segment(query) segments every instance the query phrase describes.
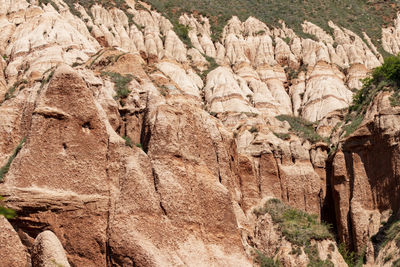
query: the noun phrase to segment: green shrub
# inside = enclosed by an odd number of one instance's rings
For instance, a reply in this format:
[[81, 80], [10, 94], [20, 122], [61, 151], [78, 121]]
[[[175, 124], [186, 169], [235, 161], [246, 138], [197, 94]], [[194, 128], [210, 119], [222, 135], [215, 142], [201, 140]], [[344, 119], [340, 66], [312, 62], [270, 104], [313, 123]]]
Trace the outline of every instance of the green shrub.
[[[203, 81], [205, 81], [207, 77], [208, 74], [219, 66], [216, 62], [215, 59], [204, 54], [202, 54], [204, 57], [208, 62], [208, 69], [202, 72], [198, 71], [199, 76], [201, 77]], [[194, 66], [195, 70], [196, 69], [198, 68]]]
[[4, 166], [0, 168], [0, 181], [2, 181], [7, 173], [8, 173], [10, 167], [13, 161], [18, 154], [22, 148], [24, 143], [25, 143], [25, 138], [23, 138], [18, 145], [14, 150], [12, 154], [5, 165]]
[[115, 99], [127, 98], [131, 91], [128, 87], [129, 83], [133, 80], [133, 76], [129, 74], [124, 76], [118, 73], [114, 72], [103, 72], [102, 71], [101, 76], [106, 76], [110, 77], [112, 81], [115, 85], [116, 94]]
[[143, 150], [144, 150], [143, 145], [141, 143], [137, 143], [136, 146], [137, 147]]
[[400, 221], [396, 221], [392, 223], [391, 223], [389, 228], [386, 230], [385, 235], [385, 240], [383, 244], [384, 245], [385, 245], [390, 241], [395, 241], [396, 246], [399, 248], [400, 248]]
[[341, 243], [340, 243], [338, 247], [338, 250], [349, 267], [362, 267], [364, 263], [365, 249], [358, 255], [354, 252], [349, 250], [346, 245], [347, 244]]
[[[4, 216], [5, 218], [10, 219], [14, 218], [16, 216], [16, 212], [14, 210], [7, 208], [2, 205], [0, 205], [0, 216]], [[3, 198], [3, 197], [0, 196], [0, 202], [2, 202]]]
[[349, 111], [346, 120], [348, 124], [344, 126], [345, 136], [348, 136], [356, 130], [362, 122], [365, 114], [372, 101], [379, 92], [384, 90], [393, 91], [390, 101], [392, 106], [396, 106], [400, 104], [399, 94], [400, 92], [399, 88], [400, 82], [400, 56], [390, 56], [385, 59], [383, 64], [372, 71], [371, 75], [363, 80], [363, 86], [357, 93], [353, 95], [353, 100], [352, 104], [349, 108]]
[[122, 137], [125, 141], [125, 145], [131, 147], [132, 149], [133, 145], [132, 141], [128, 136], [124, 136]]
[[314, 123], [308, 121], [302, 118], [289, 115], [280, 115], [276, 117], [276, 118], [281, 121], [287, 121], [290, 125], [290, 130], [301, 137], [308, 140], [313, 143], [321, 141], [324, 142], [328, 142], [330, 141], [320, 136], [316, 131], [314, 127]]
[[184, 25], [177, 23], [175, 23], [173, 28], [175, 32], [181, 40], [187, 47], [187, 48], [191, 48], [193, 47], [190, 39], [188, 34], [190, 29], [189, 26]]
[[295, 245], [302, 246], [310, 244], [311, 240], [318, 240], [333, 239], [333, 235], [330, 231], [330, 227], [324, 223], [318, 222], [318, 215], [311, 215], [305, 212], [294, 209], [286, 205], [277, 199], [270, 199], [265, 204], [263, 208], [255, 211], [258, 216], [266, 213], [270, 214], [274, 223], [279, 224], [282, 233], [288, 241]]
[[283, 140], [289, 140], [290, 138], [290, 134], [286, 133], [278, 133], [274, 132], [273, 131], [274, 135]]
[[280, 262], [271, 258], [267, 257], [262, 253], [258, 250], [256, 250], [256, 261], [260, 266], [261, 267], [278, 267], [282, 266]]

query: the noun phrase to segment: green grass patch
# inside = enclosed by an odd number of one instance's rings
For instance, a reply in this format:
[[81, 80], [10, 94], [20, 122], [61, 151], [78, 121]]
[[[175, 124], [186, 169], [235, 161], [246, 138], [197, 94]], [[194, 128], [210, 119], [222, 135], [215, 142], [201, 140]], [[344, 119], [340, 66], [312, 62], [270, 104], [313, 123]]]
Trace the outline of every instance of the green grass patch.
[[10, 167], [13, 161], [18, 154], [22, 148], [24, 143], [25, 143], [25, 138], [23, 138], [18, 145], [14, 150], [12, 154], [5, 165], [4, 166], [0, 168], [0, 181], [2, 181], [7, 173], [8, 173]]
[[387, 228], [385, 231], [385, 237], [383, 242], [380, 246], [380, 247], [384, 247], [388, 242], [394, 241], [397, 247], [400, 249], [400, 220], [398, 220], [388, 224], [389, 227], [385, 227]]
[[129, 75], [125, 75], [125, 76], [115, 72], [103, 72], [102, 71], [101, 76], [108, 76], [112, 81], [115, 85], [115, 90], [117, 94], [116, 93], [115, 99], [120, 99], [128, 97], [131, 91], [128, 87], [129, 83], [134, 79], [133, 75], [127, 74]]
[[272, 259], [274, 258], [267, 257], [261, 252], [258, 250], [256, 250], [255, 253], [256, 253], [255, 258], [255, 262], [258, 263], [260, 267], [280, 267], [283, 265], [277, 260]]
[[350, 251], [346, 245], [347, 244], [341, 243], [340, 243], [338, 247], [338, 250], [339, 252], [342, 256], [344, 260], [347, 264], [350, 267], [362, 267], [364, 263], [365, 250], [363, 250], [358, 256], [354, 251]]
[[273, 132], [274, 135], [283, 140], [289, 140], [290, 138], [290, 134], [286, 133], [281, 133]]
[[[333, 263], [329, 259], [321, 260], [316, 245], [311, 244], [311, 240], [319, 241], [328, 239], [333, 240], [333, 236], [330, 230], [330, 226], [322, 222], [319, 222], [317, 215], [312, 215], [302, 211], [294, 209], [277, 199], [269, 199], [262, 208], [255, 210], [255, 214], [258, 216], [268, 213], [271, 217], [274, 223], [279, 225], [280, 229], [285, 239], [291, 243], [293, 247], [291, 254], [302, 255], [301, 247], [304, 247], [304, 253], [309, 257], [309, 262], [307, 266], [312, 267], [320, 266], [333, 267]], [[267, 262], [271, 263], [271, 259], [267, 258]], [[274, 265], [264, 265], [267, 266], [276, 266]]]
[[183, 25], [178, 23], [174, 23], [174, 25], [173, 29], [178, 36], [187, 47], [187, 48], [191, 48], [193, 47], [190, 39], [188, 34], [190, 29], [189, 26]]
[[320, 141], [329, 143], [328, 142], [330, 141], [325, 138], [321, 137], [316, 131], [315, 128], [315, 124], [306, 120], [302, 118], [289, 115], [280, 115], [275, 117], [281, 121], [287, 121], [290, 125], [290, 131], [294, 132], [297, 135], [303, 138], [308, 140], [313, 143], [319, 142]]
[[288, 206], [277, 199], [270, 199], [265, 203], [264, 207], [257, 210], [255, 212], [257, 216], [267, 213], [271, 215], [273, 222], [279, 225], [283, 235], [291, 243], [299, 246], [310, 245], [311, 240], [322, 240], [329, 239], [333, 240], [333, 236], [328, 225], [318, 221], [317, 215], [312, 215], [305, 212], [294, 209]]
[[133, 147], [133, 143], [131, 139], [127, 136], [125, 136], [121, 137], [125, 140], [125, 145], [132, 148]]

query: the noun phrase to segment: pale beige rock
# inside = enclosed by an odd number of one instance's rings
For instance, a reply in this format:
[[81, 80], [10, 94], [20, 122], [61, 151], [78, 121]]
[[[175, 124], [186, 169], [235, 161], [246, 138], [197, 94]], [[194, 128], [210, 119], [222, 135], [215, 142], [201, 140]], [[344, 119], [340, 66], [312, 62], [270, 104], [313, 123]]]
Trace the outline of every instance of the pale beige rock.
[[328, 64], [323, 62], [319, 62], [310, 73], [306, 83], [306, 86], [303, 99], [303, 103], [301, 107], [302, 111], [300, 115], [310, 121], [315, 121], [322, 118], [330, 112], [337, 109], [345, 108], [352, 102], [352, 92], [346, 88], [342, 79], [341, 79], [333, 72], [332, 67]]
[[224, 112], [228, 111], [237, 112], [256, 112], [256, 109], [250, 106], [246, 97], [248, 94], [252, 94], [251, 90], [247, 86], [245, 81], [239, 77], [234, 74], [231, 70], [225, 67], [219, 67], [208, 75], [207, 79], [207, 83], [205, 87], [205, 95], [207, 103], [209, 103], [211, 112]]
[[57, 237], [53, 232], [49, 231], [44, 231], [37, 236], [34, 243], [32, 253], [32, 259], [33, 267], [49, 267], [62, 266], [69, 267], [70, 265], [67, 259], [66, 254], [62, 245]]
[[369, 71], [364, 65], [358, 64], [352, 64], [348, 70], [347, 68], [347, 87], [350, 89], [361, 89], [362, 85], [362, 79], [366, 78], [369, 72]]
[[322, 41], [328, 44], [333, 44], [334, 41], [332, 37], [321, 28], [314, 24], [308, 21], [304, 21], [302, 24], [303, 31], [306, 33], [311, 34], [317, 37], [319, 41]]
[[[343, 116], [337, 109], [346, 108], [353, 97], [349, 89], [360, 88], [359, 79], [383, 60], [366, 34], [359, 36], [330, 22], [332, 37], [316, 25], [304, 21], [303, 30], [318, 37], [319, 42], [299, 37], [281, 21], [280, 27], [270, 28], [251, 16], [244, 23], [234, 16], [228, 23], [220, 40], [213, 44], [209, 19], [200, 15], [183, 14], [179, 23], [189, 26], [189, 34], [193, 47], [188, 50], [175, 33], [169, 21], [144, 3], [145, 10], [135, 9], [135, 1], [128, 0], [129, 10], [107, 9], [95, 4], [91, 9], [93, 20], [82, 6], [76, 5], [82, 16], [73, 16], [62, 0], [54, 0], [60, 11], [49, 4], [38, 7], [33, 2], [0, 0], [0, 55], [7, 55], [7, 62], [1, 60], [0, 95], [17, 81], [28, 80], [25, 89], [17, 88], [13, 97], [0, 105], [0, 166], [4, 165], [23, 136], [27, 137], [27, 142], [12, 164], [0, 192], [10, 194], [10, 201], [18, 211], [26, 212], [16, 221], [27, 247], [32, 246], [31, 227], [45, 227], [58, 235], [73, 266], [125, 265], [164, 266], [250, 266], [254, 244], [282, 259], [286, 266], [307, 266], [307, 258], [304, 253], [298, 256], [291, 255], [292, 245], [274, 239], [279, 236], [266, 217], [257, 226], [251, 210], [271, 195], [299, 209], [325, 217], [329, 186], [327, 180], [331, 181], [339, 239], [359, 250], [377, 230], [386, 210], [397, 208], [397, 195], [392, 187], [397, 154], [395, 137], [399, 129], [396, 110], [389, 106], [389, 92], [377, 99], [365, 115], [367, 122], [345, 145], [347, 150], [333, 155], [332, 177], [325, 177], [329, 172], [328, 145], [308, 143], [289, 131], [289, 124], [273, 118], [279, 114], [299, 115], [310, 120], [319, 120], [318, 133], [327, 138]], [[116, 100], [114, 82], [100, 74], [102, 70], [135, 76], [128, 86], [130, 92], [127, 98]], [[332, 242], [324, 241], [317, 244], [322, 259], [330, 257], [336, 266], [343, 264], [341, 257], [330, 250]], [[195, 72], [207, 70], [205, 55], [214, 57], [219, 66], [203, 80]], [[395, 27], [389, 31], [384, 30], [383, 43], [392, 50], [396, 49]], [[59, 68], [50, 82], [42, 84], [57, 64], [74, 64], [74, 71], [64, 66]], [[383, 173], [379, 174], [367, 155], [368, 148], [373, 150]], [[126, 146], [121, 136], [130, 137], [133, 148]], [[134, 22], [131, 26], [125, 12], [132, 13]], [[336, 145], [339, 133], [334, 133], [331, 140]], [[298, 77], [289, 79], [291, 69]], [[375, 182], [383, 180], [383, 190]], [[209, 114], [215, 115], [223, 124]], [[135, 145], [142, 146], [145, 153]]]
[[193, 77], [194, 73], [190, 75], [186, 71], [176, 64], [164, 61], [157, 64], [158, 68], [165, 74], [173, 80], [185, 94], [191, 95], [200, 98], [200, 94], [199, 90], [204, 86], [200, 78], [200, 85], [198, 79]]
[[400, 41], [399, 37], [400, 25], [400, 15], [398, 12], [397, 17], [394, 21], [394, 26], [389, 27], [385, 28], [382, 28], [382, 46], [385, 50], [386, 51], [392, 54], [398, 54], [400, 51]]

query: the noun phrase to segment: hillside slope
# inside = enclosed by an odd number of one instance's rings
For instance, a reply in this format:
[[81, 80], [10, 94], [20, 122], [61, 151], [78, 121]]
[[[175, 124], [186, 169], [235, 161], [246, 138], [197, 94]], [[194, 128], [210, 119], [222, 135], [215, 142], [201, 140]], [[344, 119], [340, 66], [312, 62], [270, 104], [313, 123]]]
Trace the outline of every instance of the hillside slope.
[[[357, 261], [372, 266], [398, 262], [399, 255], [393, 252], [398, 234], [393, 229], [387, 243], [378, 245], [377, 239], [398, 217], [398, 107], [390, 103], [399, 96], [387, 84], [361, 83], [370, 71], [384, 63], [384, 56], [400, 52], [400, 17], [396, 17], [396, 5], [388, 1], [368, 5], [363, 1], [356, 5], [339, 0], [335, 10], [327, 1], [319, 3], [323, 10], [313, 1], [299, 3], [255, 1], [209, 1], [186, 2], [160, 1], [138, 2], [131, 0], [122, 1], [0, 0], [0, 110], [0, 195], [4, 196], [4, 205], [16, 211], [17, 217], [1, 221], [0, 254], [9, 266], [194, 266], [339, 266], [354, 265]], [[351, 17], [361, 19], [350, 24]], [[386, 252], [393, 256], [385, 261]], [[190, 4], [192, 13], [185, 13]]]

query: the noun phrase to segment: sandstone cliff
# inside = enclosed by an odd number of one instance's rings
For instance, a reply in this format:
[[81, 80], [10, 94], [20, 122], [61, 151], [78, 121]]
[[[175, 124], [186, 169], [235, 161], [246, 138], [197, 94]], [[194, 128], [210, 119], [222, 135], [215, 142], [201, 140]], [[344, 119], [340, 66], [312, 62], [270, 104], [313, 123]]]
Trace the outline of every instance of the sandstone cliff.
[[[315, 263], [338, 266], [348, 266], [339, 252], [337, 240], [356, 252], [367, 251], [365, 263], [383, 265], [397, 261], [394, 240], [377, 249], [370, 238], [382, 231], [381, 224], [399, 210], [397, 164], [398, 109], [390, 106], [390, 92], [380, 93], [370, 106], [361, 127], [346, 139], [339, 135], [345, 112], [369, 71], [383, 63], [383, 57], [365, 32], [363, 37], [330, 21], [331, 34], [307, 20], [301, 25], [303, 31], [315, 38], [302, 38], [282, 22], [280, 27], [272, 27], [253, 17], [241, 22], [238, 17], [232, 17], [224, 28], [220, 40], [213, 40], [209, 18], [196, 14], [183, 14], [178, 21], [187, 31], [186, 39], [176, 33], [176, 25], [146, 4], [131, 0], [116, 8], [100, 2], [89, 7], [61, 0], [48, 1], [0, 0], [0, 122], [0, 167], [0, 195], [5, 196], [5, 204], [17, 212], [17, 218], [2, 221], [0, 255], [13, 255], [4, 262], [7, 266], [188, 266], [251, 266], [270, 260], [289, 266], [304, 266]], [[332, 235], [313, 236], [305, 243], [294, 243], [272, 212], [256, 213], [270, 199], [279, 199], [289, 207], [279, 210], [308, 218], [317, 226], [321, 220], [333, 224]], [[400, 23], [398, 18], [392, 27], [382, 28], [382, 47], [389, 53], [398, 53]], [[386, 254], [394, 255], [385, 262]]]

